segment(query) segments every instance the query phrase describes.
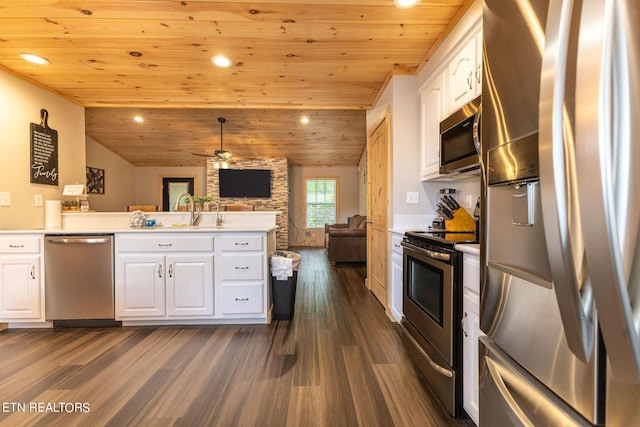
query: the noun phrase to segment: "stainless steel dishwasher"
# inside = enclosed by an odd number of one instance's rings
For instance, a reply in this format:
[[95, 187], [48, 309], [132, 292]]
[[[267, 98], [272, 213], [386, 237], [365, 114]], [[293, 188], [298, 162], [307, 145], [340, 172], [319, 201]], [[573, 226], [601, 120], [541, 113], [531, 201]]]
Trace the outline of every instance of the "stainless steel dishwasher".
[[[113, 261], [113, 235], [50, 235], [45, 238], [45, 305], [46, 319], [54, 321], [60, 321], [114, 319], [114, 284]], [[96, 326], [88, 324], [80, 324], [77, 326]]]

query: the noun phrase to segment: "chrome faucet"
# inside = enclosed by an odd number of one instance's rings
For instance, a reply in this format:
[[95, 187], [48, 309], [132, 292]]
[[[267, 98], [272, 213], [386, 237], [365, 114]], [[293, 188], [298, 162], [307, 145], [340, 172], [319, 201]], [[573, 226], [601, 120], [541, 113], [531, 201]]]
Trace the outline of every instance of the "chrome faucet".
[[183, 197], [187, 197], [189, 203], [191, 216], [190, 221], [190, 226], [197, 226], [201, 219], [200, 213], [195, 211], [195, 204], [192, 197], [189, 193], [181, 193], [178, 197], [174, 206], [174, 211], [177, 211], [180, 202]]
[[223, 219], [221, 215], [219, 210], [219, 206], [217, 202], [213, 201], [211, 202], [214, 203], [216, 207], [216, 227], [218, 228], [222, 227], [223, 223]]

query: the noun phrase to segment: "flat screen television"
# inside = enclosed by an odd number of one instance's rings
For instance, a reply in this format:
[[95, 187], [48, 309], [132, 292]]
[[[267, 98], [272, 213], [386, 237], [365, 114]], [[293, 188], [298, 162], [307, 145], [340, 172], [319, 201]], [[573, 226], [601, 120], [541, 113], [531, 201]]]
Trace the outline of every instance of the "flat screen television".
[[271, 198], [271, 170], [255, 169], [219, 169], [219, 197], [240, 198]]

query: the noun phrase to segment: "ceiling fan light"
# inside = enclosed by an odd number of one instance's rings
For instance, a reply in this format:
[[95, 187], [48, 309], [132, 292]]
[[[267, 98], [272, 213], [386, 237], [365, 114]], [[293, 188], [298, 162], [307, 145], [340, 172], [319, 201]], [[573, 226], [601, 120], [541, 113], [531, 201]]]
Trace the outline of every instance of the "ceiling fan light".
[[394, 5], [398, 8], [410, 8], [416, 5], [421, 1], [419, 0], [394, 0]]

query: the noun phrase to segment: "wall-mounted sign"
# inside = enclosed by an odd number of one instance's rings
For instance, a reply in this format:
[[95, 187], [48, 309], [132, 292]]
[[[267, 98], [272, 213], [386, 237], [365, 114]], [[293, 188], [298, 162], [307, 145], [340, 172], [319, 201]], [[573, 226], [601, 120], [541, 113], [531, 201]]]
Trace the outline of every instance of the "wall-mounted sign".
[[42, 108], [41, 113], [41, 124], [30, 123], [30, 147], [31, 151], [30, 162], [30, 182], [39, 184], [58, 185], [58, 135], [57, 131], [48, 127], [48, 111]]

